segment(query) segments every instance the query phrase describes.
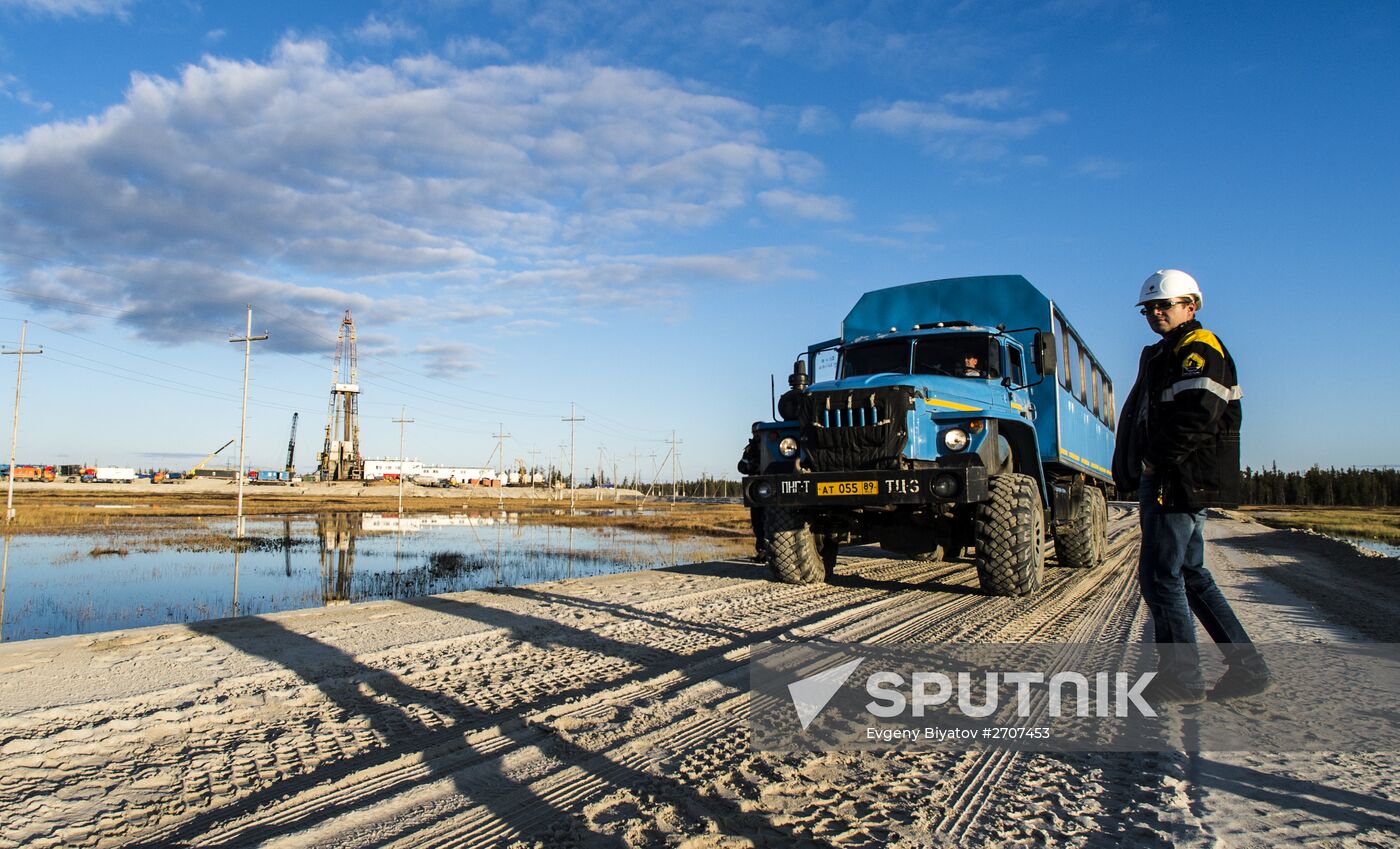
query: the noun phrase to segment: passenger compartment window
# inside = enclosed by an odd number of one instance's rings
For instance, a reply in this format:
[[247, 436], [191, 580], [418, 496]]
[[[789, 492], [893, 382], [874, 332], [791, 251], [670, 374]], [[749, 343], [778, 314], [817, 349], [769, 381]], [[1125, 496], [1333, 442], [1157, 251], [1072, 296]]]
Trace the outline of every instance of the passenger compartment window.
[[1081, 402], [1087, 407], [1089, 403], [1089, 397], [1086, 373], [1087, 358], [1083, 351], [1082, 345], [1076, 337], [1074, 346], [1076, 355], [1077, 371], [1076, 377], [1079, 397]]
[[1058, 337], [1061, 341], [1062, 351], [1059, 358], [1060, 366], [1060, 384], [1065, 388], [1072, 391], [1070, 362], [1071, 364], [1071, 340], [1067, 329], [1061, 320], [1056, 320]]

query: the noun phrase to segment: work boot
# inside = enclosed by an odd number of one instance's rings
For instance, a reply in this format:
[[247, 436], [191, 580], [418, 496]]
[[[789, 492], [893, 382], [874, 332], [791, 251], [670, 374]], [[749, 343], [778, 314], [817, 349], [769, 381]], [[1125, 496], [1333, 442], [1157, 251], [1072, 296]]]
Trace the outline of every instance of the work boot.
[[1203, 687], [1191, 686], [1182, 683], [1179, 679], [1163, 673], [1159, 673], [1141, 690], [1141, 697], [1148, 703], [1154, 706], [1170, 703], [1192, 704], [1205, 701], [1205, 692]]
[[1243, 698], [1263, 693], [1271, 687], [1272, 679], [1267, 669], [1261, 671], [1241, 666], [1231, 666], [1209, 692], [1209, 700], [1214, 701], [1225, 701], [1238, 698]]

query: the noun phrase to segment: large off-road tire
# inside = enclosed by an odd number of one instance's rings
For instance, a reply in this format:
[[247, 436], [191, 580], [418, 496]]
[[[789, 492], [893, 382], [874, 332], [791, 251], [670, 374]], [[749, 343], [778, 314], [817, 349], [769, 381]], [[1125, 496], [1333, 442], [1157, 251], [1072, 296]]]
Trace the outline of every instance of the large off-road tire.
[[1095, 568], [1103, 561], [1106, 550], [1106, 502], [1101, 491], [1095, 487], [1085, 486], [1083, 496], [1075, 506], [1069, 521], [1056, 529], [1055, 544], [1060, 566], [1087, 569]]
[[974, 521], [974, 532], [976, 552], [975, 563], [983, 591], [991, 595], [1020, 596], [1035, 592], [1041, 586], [1044, 568], [1044, 520], [1038, 485], [1034, 479], [1026, 475], [1012, 473], [993, 476], [989, 481], [990, 498], [977, 506]]
[[809, 522], [799, 512], [781, 507], [769, 507], [764, 517], [766, 541], [766, 557], [773, 579], [787, 584], [809, 584], [823, 582], [825, 575], [824, 563]]

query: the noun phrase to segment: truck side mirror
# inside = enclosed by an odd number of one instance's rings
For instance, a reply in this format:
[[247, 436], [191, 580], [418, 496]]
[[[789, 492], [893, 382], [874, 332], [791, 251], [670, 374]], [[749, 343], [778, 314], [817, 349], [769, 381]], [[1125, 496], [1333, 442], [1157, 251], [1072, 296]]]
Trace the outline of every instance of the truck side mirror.
[[1053, 333], [1045, 331], [1035, 333], [1034, 342], [1034, 353], [1036, 368], [1040, 375], [1046, 377], [1054, 376], [1057, 370], [1056, 341]]

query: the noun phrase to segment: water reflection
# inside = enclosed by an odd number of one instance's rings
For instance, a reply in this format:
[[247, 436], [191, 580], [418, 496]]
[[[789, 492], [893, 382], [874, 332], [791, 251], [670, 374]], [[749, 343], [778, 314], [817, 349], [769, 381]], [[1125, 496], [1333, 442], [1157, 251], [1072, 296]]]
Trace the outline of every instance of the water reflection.
[[4, 614], [6, 591], [8, 580], [10, 545], [11, 539], [9, 533], [6, 533], [4, 539], [3, 559], [0, 563], [0, 641], [4, 640]]
[[18, 536], [6, 543], [0, 579], [0, 638], [10, 640], [329, 605], [508, 586], [715, 559], [726, 554], [724, 543], [699, 539], [669, 539], [658, 535], [603, 526], [578, 528], [521, 522], [518, 514], [496, 511], [472, 514], [412, 515], [357, 513], [249, 518], [246, 538], [235, 547], [228, 539], [232, 521], [203, 521], [175, 531], [157, 521], [134, 516], [91, 534]]
[[320, 545], [320, 572], [323, 604], [327, 606], [348, 603], [351, 598], [351, 582], [355, 557], [355, 539], [362, 526], [361, 514], [330, 514], [316, 518], [317, 535]]

